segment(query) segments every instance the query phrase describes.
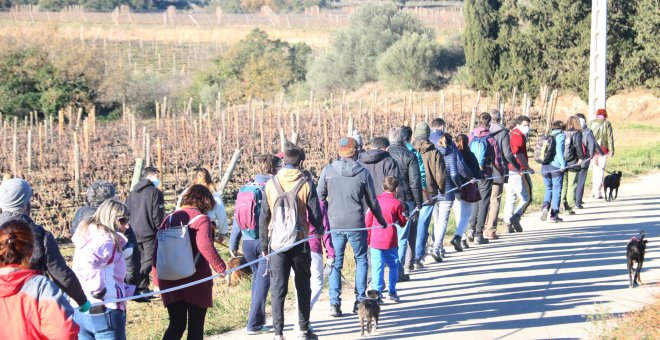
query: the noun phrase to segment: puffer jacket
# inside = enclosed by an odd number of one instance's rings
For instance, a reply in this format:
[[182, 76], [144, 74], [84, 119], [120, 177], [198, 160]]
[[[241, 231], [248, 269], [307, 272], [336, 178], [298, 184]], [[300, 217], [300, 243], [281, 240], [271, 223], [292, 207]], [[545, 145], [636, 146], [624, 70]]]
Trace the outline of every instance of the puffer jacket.
[[34, 235], [35, 243], [32, 257], [30, 261], [30, 269], [36, 270], [41, 274], [48, 274], [59, 287], [79, 305], [85, 304], [87, 299], [79, 281], [75, 274], [67, 265], [52, 234], [36, 223], [28, 216], [23, 214], [8, 212], [2, 212], [0, 215], [0, 225], [11, 220], [21, 220], [30, 225]]
[[445, 193], [446, 174], [445, 163], [442, 156], [431, 142], [426, 139], [419, 139], [414, 142], [414, 148], [421, 154], [427, 176], [427, 186], [423, 193], [425, 203], [429, 204], [428, 200], [436, 195]]
[[400, 180], [400, 173], [396, 162], [387, 151], [379, 150], [369, 150], [360, 154], [358, 162], [370, 172], [374, 182], [374, 188], [377, 195], [380, 195], [383, 191], [383, 184], [386, 177], [391, 176]]
[[[586, 156], [583, 151], [582, 146], [582, 136], [581, 131], [569, 131], [564, 131], [565, 137], [565, 149], [564, 149], [566, 164], [569, 168], [568, 171], [578, 171], [580, 167], [577, 167], [578, 160], [584, 160]], [[573, 155], [571, 150], [575, 150], [575, 157], [568, 157]]]
[[390, 145], [388, 151], [397, 164], [399, 169], [401, 181], [401, 187], [403, 190], [403, 197], [407, 203], [407, 201], [414, 201], [416, 206], [422, 206], [423, 198], [421, 182], [421, 177], [418, 164], [417, 159], [413, 153], [407, 149], [405, 145], [395, 143]]
[[0, 339], [78, 339], [79, 327], [73, 320], [74, 311], [60, 289], [51, 281], [34, 270], [26, 270], [11, 266], [0, 268], [0, 318], [3, 324], [0, 328]]
[[511, 150], [510, 139], [510, 131], [497, 123], [492, 122], [489, 128], [491, 135], [496, 141], [501, 152], [500, 155], [500, 162], [503, 172], [500, 172], [500, 169], [496, 167], [493, 170], [493, 176], [500, 176], [493, 179], [493, 183], [508, 183], [508, 176], [502, 176], [504, 175], [508, 175], [508, 171], [509, 165], [517, 171], [520, 170], [520, 166], [516, 160]]
[[445, 193], [438, 196], [438, 201], [453, 201], [455, 197], [456, 188], [460, 188], [461, 184], [461, 179], [458, 170], [458, 166], [459, 158], [457, 154], [451, 146], [449, 147], [439, 147], [438, 150], [443, 157], [446, 168], [445, 185]]
[[[116, 246], [112, 237], [99, 229], [97, 225], [92, 223], [88, 227], [86, 235], [78, 235], [72, 239], [75, 246], [75, 250], [72, 267], [80, 281], [86, 294], [90, 297], [90, 302], [94, 303], [126, 297], [126, 287], [124, 283], [126, 275], [126, 265], [121, 249], [128, 243], [126, 238], [122, 233], [117, 233], [120, 240], [120, 245]], [[125, 310], [125, 302], [121, 303], [105, 303], [106, 308]]]

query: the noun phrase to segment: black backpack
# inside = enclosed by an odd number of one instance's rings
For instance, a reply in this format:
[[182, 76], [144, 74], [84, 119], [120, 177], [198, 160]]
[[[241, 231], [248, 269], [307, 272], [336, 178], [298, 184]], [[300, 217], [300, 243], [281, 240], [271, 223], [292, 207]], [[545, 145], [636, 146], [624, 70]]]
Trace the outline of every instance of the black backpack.
[[556, 136], [543, 134], [539, 136], [537, 144], [534, 151], [534, 157], [536, 162], [545, 165], [550, 164], [554, 158], [556, 154]]

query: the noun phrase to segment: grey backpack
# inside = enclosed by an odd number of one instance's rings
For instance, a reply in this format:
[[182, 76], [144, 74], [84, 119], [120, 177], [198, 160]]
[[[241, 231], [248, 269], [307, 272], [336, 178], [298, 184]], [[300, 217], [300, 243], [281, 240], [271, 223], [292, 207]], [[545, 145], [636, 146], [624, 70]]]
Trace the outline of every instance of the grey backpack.
[[271, 215], [271, 220], [268, 228], [269, 230], [270, 248], [276, 251], [294, 243], [299, 240], [303, 232], [298, 215], [298, 193], [307, 180], [303, 178], [299, 180], [291, 191], [285, 192], [279, 182], [277, 176], [273, 176], [272, 180], [278, 195], [273, 205]]

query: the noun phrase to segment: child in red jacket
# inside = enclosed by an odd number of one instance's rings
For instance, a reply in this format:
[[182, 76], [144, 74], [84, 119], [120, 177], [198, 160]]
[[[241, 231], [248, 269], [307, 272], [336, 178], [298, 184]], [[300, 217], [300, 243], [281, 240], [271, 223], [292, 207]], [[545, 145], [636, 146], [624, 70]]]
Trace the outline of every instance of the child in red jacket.
[[[386, 265], [389, 269], [389, 299], [395, 302], [399, 302], [400, 300], [397, 294], [396, 285], [398, 278], [399, 259], [398, 258], [398, 240], [396, 227], [392, 224], [396, 223], [401, 226], [406, 225], [406, 218], [403, 213], [405, 209], [403, 205], [394, 195], [400, 182], [394, 177], [389, 176], [385, 178], [383, 185], [384, 192], [377, 197], [380, 206], [384, 217], [389, 226], [382, 228], [368, 230], [368, 242], [371, 254], [371, 269], [372, 277], [371, 279], [372, 289], [378, 291], [380, 297], [384, 287], [384, 269]], [[365, 220], [367, 228], [380, 225], [374, 218], [370, 210], [366, 216]]]

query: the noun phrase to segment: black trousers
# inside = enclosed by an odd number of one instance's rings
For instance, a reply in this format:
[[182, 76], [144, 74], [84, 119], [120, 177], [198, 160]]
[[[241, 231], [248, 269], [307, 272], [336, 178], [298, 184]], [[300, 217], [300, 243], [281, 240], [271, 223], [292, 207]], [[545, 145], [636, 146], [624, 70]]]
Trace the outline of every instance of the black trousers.
[[270, 258], [271, 264], [271, 300], [273, 320], [274, 335], [283, 335], [284, 319], [284, 304], [288, 289], [289, 280], [291, 269], [295, 270], [295, 276], [294, 280], [298, 298], [299, 322], [300, 330], [305, 331], [309, 329], [310, 306], [311, 294], [310, 282], [311, 272], [311, 256], [308, 244], [309, 243], [305, 242], [285, 252], [276, 254]]
[[[580, 206], [583, 202], [584, 188], [585, 190], [586, 181], [589, 169], [588, 164], [587, 164], [586, 168], [584, 167], [580, 169], [577, 175], [577, 185], [575, 199], [575, 204]], [[571, 203], [573, 202], [568, 202]]]
[[482, 199], [475, 204], [470, 217], [469, 224], [469, 229], [473, 231], [475, 237], [479, 237], [483, 236], [483, 232], [490, 204], [491, 195], [492, 189], [492, 180], [486, 180], [478, 182], [478, 188]]
[[169, 317], [169, 324], [167, 330], [163, 336], [163, 340], [178, 340], [182, 338], [184, 331], [188, 328], [187, 340], [202, 340], [204, 337], [204, 325], [207, 308], [200, 307], [181, 301], [172, 303], [167, 306]]
[[154, 247], [155, 245], [155, 240], [150, 240], [138, 244], [138, 248], [140, 256], [140, 260], [139, 283], [137, 288], [136, 286], [136, 291], [144, 291], [148, 289], [150, 281], [150, 276], [152, 269]]

